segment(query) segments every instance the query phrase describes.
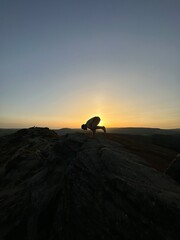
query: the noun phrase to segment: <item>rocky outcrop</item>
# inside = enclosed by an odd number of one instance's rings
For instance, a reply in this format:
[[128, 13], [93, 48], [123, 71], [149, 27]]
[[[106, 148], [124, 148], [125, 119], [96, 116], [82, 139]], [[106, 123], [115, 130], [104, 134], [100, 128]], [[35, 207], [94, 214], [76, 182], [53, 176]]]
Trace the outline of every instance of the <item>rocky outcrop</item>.
[[173, 178], [175, 180], [180, 183], [180, 154], [178, 154], [174, 160], [172, 162], [168, 168], [167, 167], [166, 174], [167, 174]]
[[33, 128], [21, 130], [14, 134], [0, 138], [1, 159], [0, 164], [0, 235], [2, 240], [11, 240], [16, 238], [20, 240], [55, 240], [59, 239], [63, 240], [122, 239], [132, 240], [137, 239], [150, 240], [154, 238], [166, 240], [178, 240], [180, 235], [180, 189], [178, 184], [167, 176], [160, 173], [149, 166], [139, 157], [126, 150], [122, 145], [109, 140], [102, 134], [93, 137], [79, 133], [60, 137], [55, 132], [45, 128]]

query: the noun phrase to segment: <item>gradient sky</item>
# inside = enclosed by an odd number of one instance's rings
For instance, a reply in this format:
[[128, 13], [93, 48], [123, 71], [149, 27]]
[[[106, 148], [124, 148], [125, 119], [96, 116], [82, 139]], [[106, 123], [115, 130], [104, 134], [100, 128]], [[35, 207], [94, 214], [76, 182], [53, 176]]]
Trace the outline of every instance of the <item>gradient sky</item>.
[[18, 127], [45, 126], [52, 128], [71, 127], [78, 127], [92, 116], [99, 115], [106, 127], [124, 127], [133, 126], [169, 128], [180, 128], [180, 0], [59, 0], [0, 0], [0, 127]]

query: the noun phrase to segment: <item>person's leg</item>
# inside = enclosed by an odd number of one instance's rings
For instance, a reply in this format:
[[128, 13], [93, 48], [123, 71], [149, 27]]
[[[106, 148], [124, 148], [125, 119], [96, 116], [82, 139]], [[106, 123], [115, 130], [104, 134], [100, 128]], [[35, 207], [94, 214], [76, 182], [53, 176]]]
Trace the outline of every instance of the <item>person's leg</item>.
[[105, 133], [106, 133], [106, 129], [104, 125], [102, 128], [102, 129], [104, 132]]
[[96, 129], [101, 129], [105, 132], [103, 133], [106, 133], [106, 128], [103, 126], [96, 126]]

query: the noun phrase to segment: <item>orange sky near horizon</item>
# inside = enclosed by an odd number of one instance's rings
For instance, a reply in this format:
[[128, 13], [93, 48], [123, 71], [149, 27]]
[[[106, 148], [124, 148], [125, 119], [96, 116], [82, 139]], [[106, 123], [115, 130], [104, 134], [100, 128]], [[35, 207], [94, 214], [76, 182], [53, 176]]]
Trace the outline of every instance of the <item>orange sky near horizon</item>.
[[[36, 95], [35, 91], [33, 97], [37, 103], [32, 104], [31, 95], [22, 96], [22, 99], [26, 99], [22, 103], [16, 104], [16, 108], [14, 108], [12, 102], [7, 109], [6, 105], [2, 106], [2, 112], [8, 112], [6, 116], [0, 116], [0, 128], [18, 128], [36, 126], [43, 126], [51, 128], [78, 128], [90, 118], [98, 115], [101, 119], [100, 125], [103, 125], [107, 127], [146, 127], [169, 128], [180, 128], [180, 111], [178, 97], [172, 99], [173, 93], [170, 85], [168, 90], [171, 95], [167, 95], [165, 91], [163, 92], [157, 86], [150, 89], [144, 85], [147, 85], [146, 81], [139, 83], [139, 90], [133, 88], [134, 84], [131, 79], [126, 77], [127, 87], [124, 83], [124, 78], [120, 76], [117, 84], [117, 80], [118, 76], [112, 76], [110, 81], [103, 76], [97, 81], [91, 80], [96, 78], [91, 75], [86, 77], [87, 82], [91, 81], [92, 85], [86, 90], [86, 86], [82, 87], [77, 87], [76, 91], [68, 90], [63, 96], [58, 94], [49, 96], [50, 101], [43, 92], [38, 92], [37, 101], [36, 99]], [[144, 86], [143, 93], [141, 91], [141, 87]], [[84, 75], [80, 77], [84, 79]], [[134, 76], [135, 80], [138, 76]]]
[[162, 112], [159, 113], [159, 115], [155, 112], [146, 112], [138, 110], [138, 108], [131, 109], [127, 109], [122, 107], [118, 109], [109, 107], [110, 111], [105, 111], [109, 109], [107, 108], [103, 110], [97, 109], [97, 111], [90, 111], [85, 109], [82, 112], [79, 110], [76, 115], [73, 111], [68, 113], [64, 116], [58, 115], [46, 116], [42, 116], [38, 115], [31, 118], [29, 116], [25, 117], [15, 117], [11, 119], [0, 119], [1, 123], [1, 128], [26, 128], [34, 126], [41, 127], [48, 127], [53, 129], [66, 128], [80, 128], [82, 124], [86, 122], [90, 118], [98, 115], [101, 119], [100, 125], [108, 127], [106, 128], [121, 127], [144, 127], [167, 128], [176, 128], [180, 127], [179, 122], [175, 120], [172, 120], [173, 116], [166, 116], [166, 110], [162, 116]]

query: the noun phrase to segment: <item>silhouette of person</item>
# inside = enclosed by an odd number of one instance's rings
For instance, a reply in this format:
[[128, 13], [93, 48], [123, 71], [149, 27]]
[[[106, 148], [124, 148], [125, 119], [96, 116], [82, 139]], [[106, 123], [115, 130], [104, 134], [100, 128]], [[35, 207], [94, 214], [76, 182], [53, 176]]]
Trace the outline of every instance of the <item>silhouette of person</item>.
[[99, 123], [101, 119], [99, 118], [101, 117], [96, 116], [90, 119], [84, 124], [83, 123], [81, 127], [83, 130], [87, 130], [89, 128], [92, 132], [94, 136], [95, 134], [97, 129], [101, 129], [105, 132], [103, 133], [106, 133], [106, 128], [103, 126], [97, 126]]

